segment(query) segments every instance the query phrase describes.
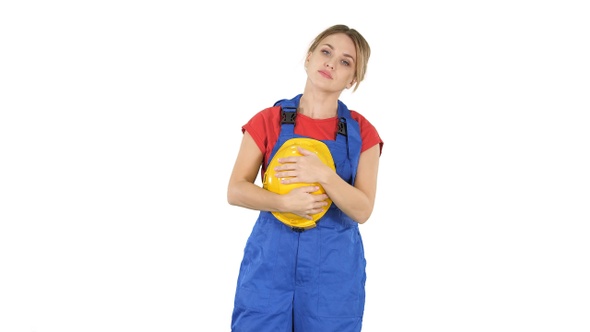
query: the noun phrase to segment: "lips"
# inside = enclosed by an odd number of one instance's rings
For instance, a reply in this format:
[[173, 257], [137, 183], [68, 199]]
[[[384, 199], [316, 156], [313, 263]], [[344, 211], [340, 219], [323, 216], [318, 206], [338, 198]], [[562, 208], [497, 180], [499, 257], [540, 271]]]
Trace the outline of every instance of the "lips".
[[331, 79], [332, 79], [332, 77], [330, 73], [324, 70], [319, 70], [318, 72], [323, 76], [326, 78]]

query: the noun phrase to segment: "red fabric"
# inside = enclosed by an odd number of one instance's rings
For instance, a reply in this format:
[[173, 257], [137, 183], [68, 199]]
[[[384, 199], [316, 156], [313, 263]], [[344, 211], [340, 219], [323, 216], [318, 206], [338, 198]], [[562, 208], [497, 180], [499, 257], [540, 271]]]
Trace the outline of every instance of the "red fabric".
[[[278, 138], [280, 130], [280, 106], [275, 106], [264, 109], [253, 116], [242, 128], [242, 132], [246, 131], [251, 135], [263, 154], [264, 155], [262, 173], [263, 174], [270, 157], [273, 148]], [[320, 140], [334, 140], [338, 124], [338, 118], [336, 117], [325, 119], [312, 119], [302, 114], [298, 113], [295, 122], [295, 126], [294, 130], [296, 134], [309, 137]], [[375, 144], [379, 144], [381, 153], [383, 142], [374, 126], [369, 121], [356, 111], [350, 110], [351, 117], [359, 122], [362, 142], [361, 152], [373, 147]]]

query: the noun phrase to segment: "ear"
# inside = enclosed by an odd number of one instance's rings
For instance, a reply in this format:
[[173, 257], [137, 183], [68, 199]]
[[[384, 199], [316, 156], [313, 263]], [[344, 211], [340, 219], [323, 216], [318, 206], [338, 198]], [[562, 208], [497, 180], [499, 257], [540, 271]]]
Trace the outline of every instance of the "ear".
[[348, 84], [347, 84], [346, 88], [349, 89], [356, 83], [356, 79], [354, 79]]

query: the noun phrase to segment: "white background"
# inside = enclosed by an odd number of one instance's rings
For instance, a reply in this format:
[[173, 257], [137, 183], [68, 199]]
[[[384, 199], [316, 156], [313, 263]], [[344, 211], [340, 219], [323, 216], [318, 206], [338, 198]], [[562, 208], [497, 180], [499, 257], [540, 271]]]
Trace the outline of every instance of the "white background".
[[257, 213], [226, 204], [226, 186], [241, 138], [240, 126], [259, 110], [302, 91], [305, 79], [302, 62], [309, 41], [324, 28], [341, 22], [359, 30], [368, 40], [373, 50], [366, 79], [355, 93], [344, 92], [341, 99], [375, 124], [385, 143], [381, 160], [377, 203], [371, 219], [361, 227], [368, 262], [367, 299], [363, 331], [471, 331], [590, 331], [590, 143], [590, 35], [589, 12], [580, 1], [378, 1], [296, 1], [287, 5], [274, 1], [3, 1], [0, 10], [0, 332], [134, 332], [229, 331], [235, 284], [243, 248]]

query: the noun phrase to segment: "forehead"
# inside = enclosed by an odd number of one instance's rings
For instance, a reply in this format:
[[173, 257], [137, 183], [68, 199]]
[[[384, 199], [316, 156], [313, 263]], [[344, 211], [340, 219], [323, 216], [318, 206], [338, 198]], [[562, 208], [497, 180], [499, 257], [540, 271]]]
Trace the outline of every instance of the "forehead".
[[351, 56], [356, 57], [356, 49], [354, 43], [350, 37], [343, 33], [336, 33], [338, 34], [333, 34], [326, 37], [320, 41], [319, 45], [324, 45], [328, 44], [337, 51], [340, 52], [345, 53]]

